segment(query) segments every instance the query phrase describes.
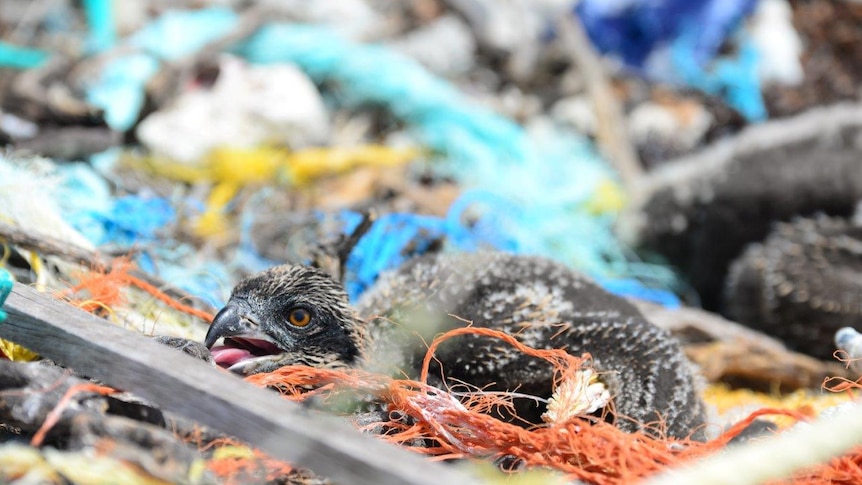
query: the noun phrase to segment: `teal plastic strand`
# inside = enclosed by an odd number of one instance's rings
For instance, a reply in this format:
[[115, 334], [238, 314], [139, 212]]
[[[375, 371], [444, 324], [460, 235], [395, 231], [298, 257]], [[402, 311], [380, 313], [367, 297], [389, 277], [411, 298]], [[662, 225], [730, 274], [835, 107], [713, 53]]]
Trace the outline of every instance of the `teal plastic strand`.
[[1, 309], [13, 289], [14, 283], [11, 273], [0, 267], [0, 324], [7, 318], [7, 314]]
[[48, 59], [49, 54], [42, 50], [19, 46], [5, 42], [0, 41], [0, 68], [5, 67], [16, 69], [28, 69], [37, 67], [43, 64]]
[[110, 49], [116, 44], [117, 38], [114, 17], [113, 0], [83, 0], [83, 5], [90, 31], [87, 43], [88, 47], [91, 52], [101, 52]]

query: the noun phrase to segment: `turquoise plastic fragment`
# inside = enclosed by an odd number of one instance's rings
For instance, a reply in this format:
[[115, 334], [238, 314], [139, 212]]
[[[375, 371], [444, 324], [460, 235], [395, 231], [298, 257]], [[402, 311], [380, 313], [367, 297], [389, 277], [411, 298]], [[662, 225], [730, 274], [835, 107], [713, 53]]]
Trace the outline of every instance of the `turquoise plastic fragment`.
[[[86, 94], [89, 103], [104, 110], [105, 120], [110, 127], [119, 131], [126, 131], [134, 125], [144, 104], [146, 83], [161, 67], [160, 60], [175, 60], [194, 53], [202, 47], [228, 33], [235, 27], [238, 17], [233, 11], [225, 8], [212, 8], [193, 11], [174, 11], [163, 14], [155, 21], [145, 26], [128, 40], [128, 44], [143, 50], [116, 58], [104, 67], [98, 79], [87, 87]], [[106, 43], [109, 32], [105, 29]], [[93, 2], [94, 8], [98, 6], [98, 2]]]
[[168, 11], [133, 35], [129, 41], [133, 45], [142, 48], [152, 55], [164, 60], [176, 60], [192, 54], [209, 43], [227, 34], [236, 27], [239, 20], [237, 14], [230, 9], [221, 7], [213, 7], [194, 11]]
[[145, 92], [144, 88], [148, 80], [157, 73], [160, 66], [158, 60], [145, 54], [139, 53], [115, 58], [104, 67], [97, 80], [88, 87], [86, 93], [87, 101], [93, 105], [103, 109], [106, 123], [112, 128], [119, 131], [124, 131], [130, 129], [136, 120], [145, 100]]
[[117, 40], [116, 28], [114, 20], [113, 0], [84, 0], [83, 4], [90, 31], [87, 42], [90, 52], [102, 52], [111, 48], [116, 44]]
[[7, 270], [0, 268], [0, 323], [6, 320], [7, 314], [2, 309], [2, 307], [13, 288], [13, 283], [12, 275]]
[[47, 60], [50, 55], [46, 52], [38, 49], [23, 47], [0, 41], [0, 67], [6, 67], [18, 69], [28, 69], [37, 67]]

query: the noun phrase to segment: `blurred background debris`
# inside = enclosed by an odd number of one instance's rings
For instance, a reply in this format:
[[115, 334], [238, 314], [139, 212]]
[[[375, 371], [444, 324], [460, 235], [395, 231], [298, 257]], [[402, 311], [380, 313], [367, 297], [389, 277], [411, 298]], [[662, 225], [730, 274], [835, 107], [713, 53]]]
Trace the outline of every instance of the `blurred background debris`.
[[[322, 248], [351, 232], [370, 211], [378, 216], [344, 262], [344, 283], [354, 301], [383, 272], [423, 252], [499, 250], [552, 257], [592, 277], [608, 290], [635, 300], [650, 318], [676, 335], [700, 370], [718, 424], [742, 420], [741, 410], [758, 405], [819, 411], [823, 378], [855, 380], [859, 364], [848, 369], [832, 355], [840, 347], [856, 360], [862, 286], [859, 232], [862, 173], [862, 2], [820, 0], [578, 0], [320, 0], [316, 1], [4, 0], [0, 13], [0, 272], [134, 331], [202, 340], [209, 319], [241, 277], [277, 263], [313, 261]], [[34, 431], [0, 410], [1, 444], [47, 482], [78, 481], [57, 463], [87, 462], [96, 434], [116, 429], [114, 420], [67, 425], [69, 435], [31, 453], [14, 443]], [[256, 461], [241, 473], [318, 480], [301, 468], [268, 475], [266, 458], [234, 443], [203, 454], [175, 455], [186, 464], [167, 472], [137, 463], [154, 480], [182, 481], [195, 472], [194, 459], [214, 460], [220, 448]], [[13, 342], [0, 340], [0, 359], [31, 362], [39, 357]], [[218, 480], [241, 472], [221, 457]], [[16, 483], [11, 466], [0, 459], [0, 479]], [[125, 442], [111, 458], [122, 462], [132, 445]], [[797, 401], [779, 400], [796, 391]]]

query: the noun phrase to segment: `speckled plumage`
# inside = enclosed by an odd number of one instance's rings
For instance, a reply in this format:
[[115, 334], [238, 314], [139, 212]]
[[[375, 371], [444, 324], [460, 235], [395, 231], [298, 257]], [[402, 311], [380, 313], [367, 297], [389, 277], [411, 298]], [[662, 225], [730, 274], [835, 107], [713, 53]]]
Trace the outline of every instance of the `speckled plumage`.
[[[427, 340], [434, 334], [472, 322], [474, 326], [495, 328], [516, 336], [521, 342], [536, 348], [562, 348], [576, 355], [590, 351], [595, 366], [615, 397], [616, 412], [640, 422], [654, 422], [658, 412], [666, 423], [671, 436], [686, 436], [704, 421], [703, 410], [694, 386], [689, 364], [676, 341], [664, 331], [647, 322], [633, 306], [619, 297], [610, 294], [563, 265], [543, 258], [516, 256], [500, 253], [438, 254], [413, 259], [396, 271], [385, 274], [356, 304], [360, 315], [366, 322], [367, 357], [372, 367], [381, 360], [403, 360], [399, 367], [417, 370], [425, 348], [421, 340], [409, 336], [417, 331]], [[450, 383], [462, 381], [481, 387], [522, 392], [547, 398], [551, 394], [552, 370], [547, 363], [524, 355], [494, 339], [470, 336], [453, 340], [441, 346], [437, 354]], [[518, 408], [519, 414], [538, 416], [534, 403], [525, 401]], [[630, 431], [638, 426], [632, 421], [619, 420], [617, 425]]]
[[[267, 334], [284, 352], [278, 356], [255, 357], [234, 367], [237, 372], [247, 373], [267, 371], [285, 364], [322, 362], [331, 366], [340, 363], [333, 355], [342, 354], [341, 364], [358, 365], [386, 373], [416, 377], [427, 345], [435, 334], [470, 323], [476, 326], [496, 328], [516, 336], [523, 343], [538, 348], [563, 348], [576, 355], [590, 351], [596, 370], [613, 395], [616, 414], [629, 418], [615, 421], [620, 428], [633, 431], [645, 422], [664, 421], [671, 436], [686, 437], [704, 423], [703, 407], [694, 386], [688, 363], [674, 338], [645, 320], [629, 302], [608, 293], [561, 264], [546, 259], [494, 253], [473, 254], [435, 254], [413, 259], [397, 270], [385, 274], [356, 302], [357, 315], [350, 311], [343, 288], [318, 270], [297, 266], [280, 266], [246, 279], [236, 287], [223, 317], [217, 317], [206, 340], [211, 347], [219, 336]], [[526, 356], [494, 339], [466, 335], [443, 344], [437, 352], [448, 385], [463, 383], [488, 389], [508, 390], [548, 399], [552, 391], [552, 369], [546, 362]], [[304, 329], [287, 325], [283, 315], [298, 305], [315, 310], [315, 322]], [[537, 422], [542, 411], [532, 400], [518, 399], [515, 404], [519, 416]], [[361, 347], [361, 358], [348, 349], [352, 341]], [[436, 383], [442, 384], [438, 367]]]

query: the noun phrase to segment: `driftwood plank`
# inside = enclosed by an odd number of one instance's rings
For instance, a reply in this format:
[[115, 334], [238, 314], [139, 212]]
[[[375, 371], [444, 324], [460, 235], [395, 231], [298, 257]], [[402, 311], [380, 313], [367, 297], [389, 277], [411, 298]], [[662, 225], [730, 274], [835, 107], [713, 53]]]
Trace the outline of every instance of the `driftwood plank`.
[[307, 467], [340, 483], [375, 484], [411, 484], [472, 483], [471, 478], [451, 468], [430, 462], [397, 447], [364, 435], [333, 417], [314, 415], [270, 391], [256, 387], [191, 357], [135, 333], [123, 329], [20, 284], [16, 284], [4, 307], [9, 319], [0, 324], [0, 337], [20, 344], [44, 356], [116, 388], [133, 392], [156, 405], [241, 439], [277, 458]]

